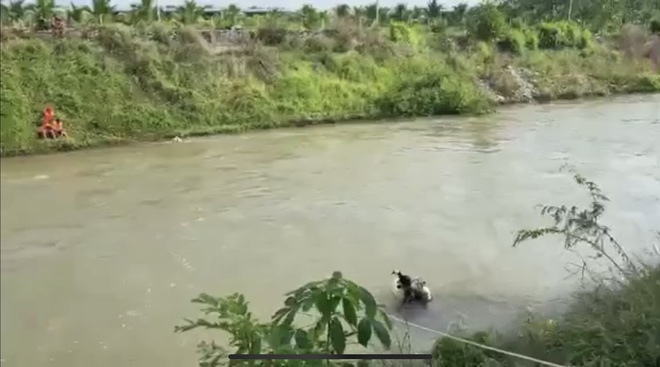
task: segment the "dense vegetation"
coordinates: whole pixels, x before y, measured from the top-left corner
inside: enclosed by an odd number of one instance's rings
[[[545,206],[541,212],[552,219],[551,226],[530,230],[520,230],[513,245],[546,235],[558,235],[567,250],[590,250],[593,255],[581,270],[581,274],[588,274],[595,287],[577,294],[567,312],[557,319],[530,318],[514,335],[501,335],[479,331],[471,337],[472,341],[563,365],[582,366],[657,366],[660,361],[660,266],[644,264],[631,259],[613,236],[611,229],[601,223],[607,198],[593,182],[575,174],[575,181],[586,190],[591,202],[586,208],[562,206]],[[308,353],[342,354],[352,345],[357,349],[368,348],[377,350],[406,347],[400,343],[393,342],[391,322],[369,291],[342,277],[341,273],[335,272],[331,278],[309,283],[287,294],[283,307],[275,313],[270,322],[261,322],[254,318],[244,297],[239,294],[218,298],[204,294],[193,301],[204,305],[204,317],[177,328],[179,332],[201,327],[220,330],[230,335],[229,346],[201,343],[200,366],[209,367],[227,364],[227,353],[301,354]],[[433,348],[434,365],[439,367],[476,366],[528,366],[525,361],[442,337]],[[327,361],[249,361],[252,366],[303,366],[336,365]],[[609,271],[598,273],[591,267],[602,260]],[[233,361],[231,365],[242,365],[241,361]],[[300,318],[307,318],[301,325]]]
[[[449,11],[433,0],[425,8],[400,5],[392,9],[341,5],[330,11],[319,11],[307,5],[297,12],[272,11],[252,16],[234,6],[215,12],[188,1],[176,10],[156,9],[153,1],[145,0],[122,13],[105,0],[94,0],[91,7],[56,8],[51,0],[39,0],[30,6],[16,0],[2,6],[1,151],[2,155],[20,154],[57,148],[62,149],[139,139],[143,140],[350,119],[489,112],[495,104],[619,93],[660,91],[660,78],[651,61],[652,33],[659,31],[657,0],[605,1],[571,1],[511,0],[485,3],[471,8],[460,4]],[[37,141],[34,132],[44,105],[52,104],[63,118],[72,138],[49,142]],[[68,23],[65,35],[48,32],[51,16],[59,14]],[[239,25],[242,30],[225,30]]]

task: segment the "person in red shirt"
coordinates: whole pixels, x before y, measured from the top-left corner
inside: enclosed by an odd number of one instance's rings
[[[52,107],[49,106],[44,109],[41,124],[37,131],[40,138],[55,138],[54,125],[54,111]]]

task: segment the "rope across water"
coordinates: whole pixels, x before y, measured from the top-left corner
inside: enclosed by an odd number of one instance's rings
[[[554,363],[512,352],[489,346],[469,340],[451,335],[447,333],[432,329],[413,323],[407,321],[392,315],[388,314],[391,319],[396,321],[418,329],[457,341],[477,347],[495,352],[517,358],[537,363],[541,365],[553,367],[569,367],[567,366]]]

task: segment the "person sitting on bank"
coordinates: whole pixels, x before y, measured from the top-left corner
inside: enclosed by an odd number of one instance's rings
[[[54,111],[52,107],[46,107],[43,112],[41,124],[37,131],[39,138],[46,139],[54,139],[68,136],[63,126],[63,121],[59,118],[54,118]]]
[[[53,126],[53,134],[55,138],[67,137],[68,136],[66,132],[63,127],[63,123],[61,119],[57,117],[54,121]]]
[[[39,138],[55,138],[54,127],[54,112],[52,107],[46,107],[43,112],[41,124],[37,131]]]

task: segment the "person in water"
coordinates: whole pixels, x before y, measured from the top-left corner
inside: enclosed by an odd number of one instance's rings
[[[398,276],[398,281],[397,288],[402,289],[404,293],[404,303],[412,301],[415,298],[412,287],[412,279],[410,276],[403,274],[400,271],[396,270],[392,273]]]

